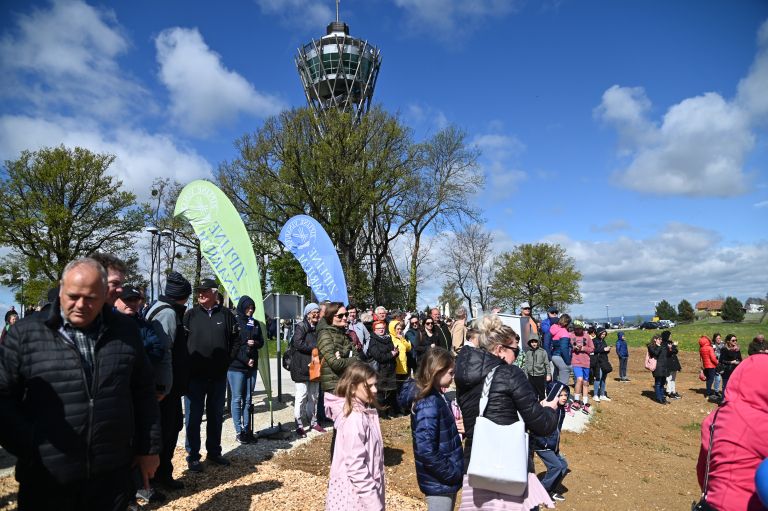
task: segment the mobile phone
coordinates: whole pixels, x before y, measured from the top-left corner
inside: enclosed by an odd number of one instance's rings
[[[551,401],[558,398],[560,392],[565,387],[558,385],[554,385],[548,392],[546,396],[546,401]]]

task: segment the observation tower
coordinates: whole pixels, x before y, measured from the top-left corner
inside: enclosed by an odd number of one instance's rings
[[[381,62],[380,50],[366,41],[350,36],[348,24],[339,21],[339,8],[337,0],[336,5],[336,20],[327,25],[327,34],[318,40],[313,40],[299,49],[295,61],[303,86],[307,101],[317,115],[331,108],[347,111],[352,114],[353,122],[357,123],[370,106]]]

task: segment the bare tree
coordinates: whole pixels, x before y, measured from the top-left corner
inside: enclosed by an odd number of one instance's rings
[[[476,299],[483,311],[487,310],[489,302],[489,295],[490,281],[492,276],[493,252],[492,248],[493,238],[491,232],[485,230],[478,224],[471,224],[456,232],[454,240],[449,240],[447,252],[450,265],[446,268],[446,275],[451,281],[455,282],[460,292],[468,302],[469,309],[473,310],[473,300]]]
[[[465,133],[455,126],[449,126],[436,134],[432,139],[421,145],[421,166],[418,173],[418,184],[408,193],[408,225],[413,238],[411,249],[407,303],[409,309],[415,310],[417,301],[418,263],[422,258],[421,253],[432,247],[422,247],[422,236],[431,228],[435,232],[442,227],[468,221],[480,222],[480,212],[470,204],[469,196],[484,185],[484,177],[477,163],[478,151],[467,147]]]

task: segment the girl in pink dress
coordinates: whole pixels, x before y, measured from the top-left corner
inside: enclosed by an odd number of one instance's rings
[[[325,393],[325,407],[327,416],[333,420],[336,434],[325,509],[329,511],[377,511],[385,509],[385,492],[383,446],[376,401],[377,387],[377,375],[370,366],[361,362],[355,362],[346,368],[335,389],[335,394]]]

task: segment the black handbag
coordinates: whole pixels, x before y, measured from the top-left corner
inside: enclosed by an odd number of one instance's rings
[[[706,498],[708,489],[708,483],[710,468],[710,463],[712,451],[715,423],[719,412],[721,408],[718,408],[709,429],[710,429],[709,450],[708,448],[707,456],[704,483],[702,495],[699,501],[692,504],[691,510],[694,511],[719,511],[718,510],[706,502]]]

